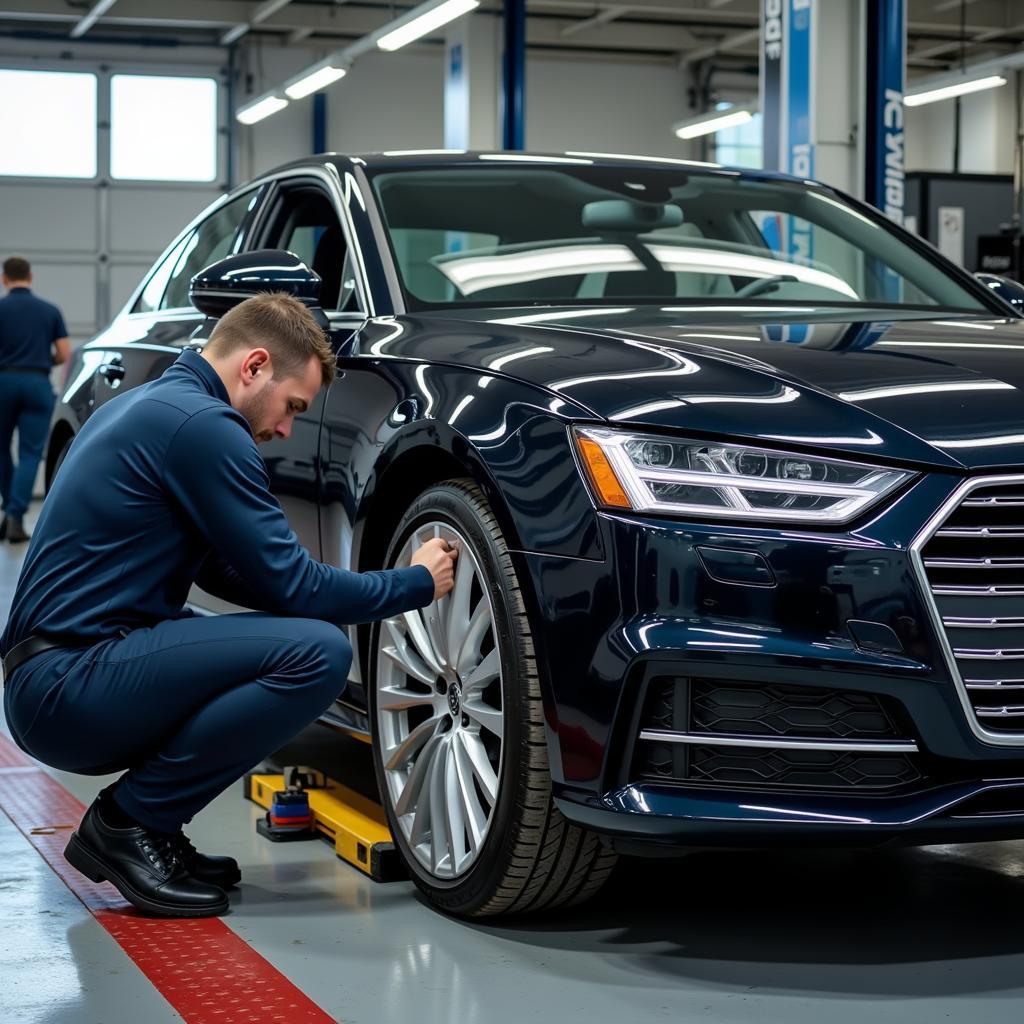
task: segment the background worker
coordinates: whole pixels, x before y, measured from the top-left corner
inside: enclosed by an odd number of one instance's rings
[[[24,750],[52,767],[88,774],[128,770],[91,805],[64,853],[71,864],[95,881],[109,879],[132,904],[147,912],[172,916],[208,916],[228,909],[224,889],[239,880],[238,865],[229,858],[200,856],[180,829],[215,796],[329,708],[346,684],[353,650],[339,625],[384,618],[427,605],[452,589],[456,552],[436,538],[417,550],[409,568],[359,574],[315,562],[300,546],[273,494],[256,443],[289,436],[295,415],[307,409],[336,372],[333,351],[309,311],[291,296],[267,294],[243,302],[221,318],[202,354],[187,349],[161,378],[107,402],[87,420],[54,481],[28,549],[0,646],[5,672],[5,710],[12,734]],[[194,617],[184,606],[192,583],[257,613]]]
[[[3,263],[2,283],[8,294],[0,300],[0,497],[5,515],[0,525],[0,538],[16,543],[29,540],[22,521],[29,504],[55,401],[49,380],[50,367],[66,362],[70,352],[70,342],[61,312],[56,306],[37,297],[31,291],[32,276],[29,262],[19,257],[10,257]],[[15,429],[19,438],[17,467],[13,462],[11,447]]]

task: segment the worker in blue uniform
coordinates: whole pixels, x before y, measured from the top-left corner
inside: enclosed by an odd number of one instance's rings
[[[3,503],[4,517],[0,524],[0,538],[16,544],[30,539],[23,524],[46,439],[55,399],[49,380],[51,367],[66,362],[70,352],[70,342],[61,312],[56,306],[34,295],[31,290],[32,276],[30,263],[21,257],[10,257],[3,262],[2,283],[7,293],[0,301],[0,499]],[[14,464],[10,447],[16,430],[18,434],[18,463]]]
[[[5,669],[5,711],[13,737],[24,750],[54,768],[89,774],[127,770],[92,803],[64,853],[72,865],[94,880],[107,880],[142,911],[171,916],[206,916],[227,910],[226,889],[241,877],[233,859],[197,854],[181,827],[225,788],[325,711],[345,687],[353,651],[340,625],[380,619],[428,605],[452,589],[457,551],[437,538],[417,549],[408,568],[354,574],[313,560],[300,545],[272,493],[257,443],[289,435],[294,416],[308,407],[336,372],[333,352],[309,311],[291,296],[276,294],[250,298],[223,316],[202,353],[187,349],[159,379],[118,396],[92,414],[74,441],[43,506],[24,562],[0,647]],[[199,617],[184,607],[192,583],[254,613]]]

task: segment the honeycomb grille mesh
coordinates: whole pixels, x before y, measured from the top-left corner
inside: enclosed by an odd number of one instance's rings
[[[696,678],[664,677],[650,681],[640,722],[640,730],[661,730],[715,736],[861,741],[896,740],[907,736],[901,705],[882,696],[851,691],[791,685],[757,684]],[[709,785],[743,785],[760,789],[894,790],[918,781],[923,777],[912,756],[902,753],[795,749],[672,743],[650,739],[637,742],[632,769],[632,777]]]

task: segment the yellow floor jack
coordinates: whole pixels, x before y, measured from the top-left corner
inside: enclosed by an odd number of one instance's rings
[[[336,855],[378,882],[408,879],[408,873],[395,847],[381,806],[307,766],[285,766],[281,774],[249,773],[244,780],[245,797],[268,810],[257,822],[257,832],[273,842],[296,841],[323,838],[333,843]]]

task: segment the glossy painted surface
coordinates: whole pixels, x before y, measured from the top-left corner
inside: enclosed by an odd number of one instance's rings
[[[263,249],[235,254],[222,260],[203,270],[192,279],[189,291],[193,304],[207,316],[220,317],[240,301],[262,292],[285,291],[312,307],[318,304],[321,279],[292,253],[280,250]]]
[[[849,797],[807,796],[789,819],[766,826],[749,793],[707,794],[680,787],[646,791],[626,776],[638,681],[651,663],[680,675],[838,687],[888,695],[904,704],[921,748],[942,763],[946,781],[965,796],[987,786],[983,778],[1024,779],[1024,747],[988,747],[971,733],[949,677],[907,553],[912,539],[968,473],[1024,468],[1024,326],[990,298],[991,316],[932,315],[909,309],[859,313],[826,307],[777,310],[751,303],[617,309],[528,307],[405,315],[360,165],[340,158],[326,164],[338,211],[362,260],[362,301],[379,315],[332,314],[332,334],[342,374],[285,441],[264,447],[272,484],[304,545],[328,563],[360,570],[383,565],[400,514],[423,488],[450,477],[470,477],[483,488],[512,548],[538,651],[555,788],[565,813],[611,832],[733,842],[737,822],[768,838],[802,826],[808,814],[860,816],[867,827],[895,821],[850,810]],[[915,476],[893,497],[844,529],[787,528],[598,512],[581,474],[569,428],[575,422],[837,455],[910,470]],[[100,367],[118,357],[133,382],[175,355],[193,332],[209,333],[195,313],[122,314],[102,336],[76,353],[50,450],[85,420],[105,386]],[[368,631],[353,629],[358,658],[336,719],[365,727]],[[897,640],[887,650],[859,647],[847,622],[869,622]],[[906,795],[903,830],[932,796]],[[1024,837],[1024,814],[1005,827]],[[710,566],[697,549],[718,553]]]

